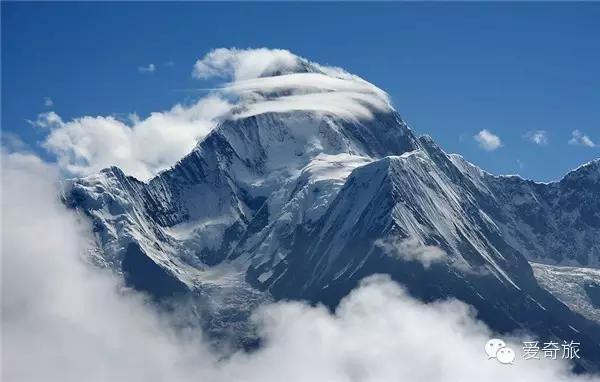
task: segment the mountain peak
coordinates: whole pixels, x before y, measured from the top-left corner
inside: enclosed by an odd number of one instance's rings
[[[591,177],[597,181],[600,180],[600,158],[597,158],[586,163],[568,172],[565,176],[562,181],[579,177]]]

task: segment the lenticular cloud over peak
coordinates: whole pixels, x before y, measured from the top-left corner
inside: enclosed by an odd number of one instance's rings
[[[196,78],[203,79],[214,77],[224,78],[232,80],[218,90],[224,94],[238,96],[240,109],[233,113],[234,118],[246,117],[271,112],[309,111],[327,113],[341,118],[364,119],[372,118],[374,112],[392,110],[389,99],[386,93],[369,82],[338,67],[324,66],[295,55],[286,50],[261,48],[257,49],[221,49],[211,51],[195,63],[193,74]]]

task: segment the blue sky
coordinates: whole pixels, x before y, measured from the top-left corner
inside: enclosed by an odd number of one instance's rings
[[[217,47],[259,47],[284,48],[318,63],[340,66],[385,89],[391,96],[396,108],[418,134],[429,133],[446,151],[460,153],[480,167],[497,174],[517,173],[539,181],[558,179],[568,170],[600,156],[600,3],[591,3],[269,3],[256,4],[217,3],[2,3],[2,127],[4,138],[14,133],[40,154],[44,151],[36,145],[44,138],[44,130],[31,126],[26,120],[34,120],[39,113],[55,110],[64,120],[85,115],[125,115],[134,112],[141,116],[167,109],[179,102],[189,102],[203,94],[192,90],[213,85],[191,77],[194,61]],[[483,150],[472,137],[484,129],[499,137],[503,145],[494,151]],[[548,144],[537,145],[524,135],[537,130],[545,130]],[[575,129],[596,145],[568,144]],[[148,67],[153,63],[155,71],[140,72],[140,67]],[[46,97],[52,100],[52,106],[45,106]]]

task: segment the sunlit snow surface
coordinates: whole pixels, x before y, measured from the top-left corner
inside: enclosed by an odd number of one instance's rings
[[[535,263],[531,263],[535,276],[539,283],[550,292],[558,299],[572,309],[590,319],[600,322],[600,269],[550,265]]]

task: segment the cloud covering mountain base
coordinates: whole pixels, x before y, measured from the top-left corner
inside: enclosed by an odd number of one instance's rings
[[[119,279],[84,262],[82,254],[92,249],[87,227],[73,212],[66,210],[57,197],[58,169],[29,154],[3,153],[2,158],[2,367],[2,380],[19,381],[291,381],[477,381],[500,380],[555,381],[600,381],[596,378],[570,374],[567,363],[557,360],[524,361],[519,355],[513,365],[503,365],[486,357],[482,346],[494,334],[474,318],[474,312],[467,305],[455,300],[424,304],[408,296],[402,287],[381,276],[368,278],[342,301],[335,312],[298,302],[282,302],[263,306],[255,312],[254,319],[263,341],[259,349],[250,353],[240,351],[226,358],[212,352],[198,330],[173,328],[170,318],[160,313],[140,295],[124,288]]]

